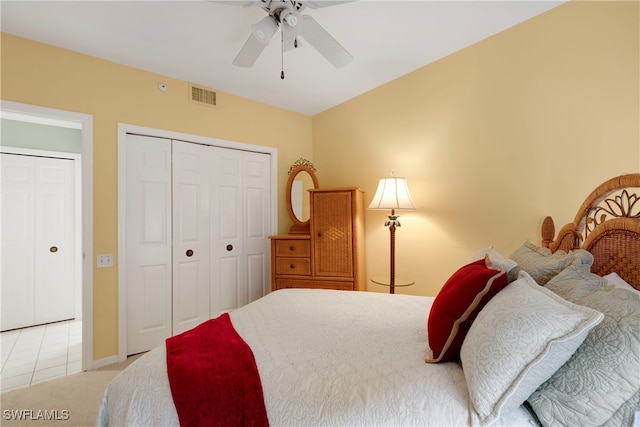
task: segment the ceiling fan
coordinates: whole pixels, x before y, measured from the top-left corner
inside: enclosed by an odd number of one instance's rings
[[[353,61],[352,55],[342,46],[312,17],[300,14],[306,7],[313,9],[351,2],[356,0],[337,1],[329,0],[299,0],[242,0],[238,1],[217,1],[220,3],[245,6],[259,6],[269,15],[251,26],[251,33],[232,63],[237,66],[251,68],[280,27],[281,32],[282,48],[283,52],[297,48],[302,45],[298,37],[300,36],[338,69]]]

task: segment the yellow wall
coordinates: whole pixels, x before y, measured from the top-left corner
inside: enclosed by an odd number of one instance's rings
[[[278,148],[279,225],[281,233],[288,229],[288,218],[284,203],[284,191],[289,165],[300,157],[312,158],[312,133],[310,117],[224,93],[217,92],[218,107],[213,108],[189,102],[188,83],[24,39],[2,33],[1,99],[84,113],[93,115],[94,173],[94,236],[93,254],[113,253],[117,260],[117,126],[118,122],[136,125]],[[113,268],[94,268],[94,360],[118,354],[117,265]],[[168,92],[162,92],[157,88],[160,81],[168,84]]]
[[[390,170],[407,177],[418,211],[401,213],[401,226],[397,232],[397,275],[416,279],[416,285],[399,291],[434,296],[451,272],[468,261],[475,250],[491,244],[507,255],[527,238],[537,243],[542,216],[552,214],[560,224],[569,221],[588,192],[603,180],[619,173],[640,171],[639,19],[638,2],[571,2],[314,117],[310,117],[218,92],[219,106],[213,109],[188,102],[186,83],[2,33],[1,99],[92,114],[94,127],[94,253],[117,253],[117,122],[279,148],[279,232],[287,232],[289,223],[284,206],[284,189],[289,165],[302,156],[315,162],[321,186],[359,186],[366,191],[365,201],[368,205],[379,179]],[[94,269],[94,360],[117,354],[117,268]],[[389,231],[383,226],[384,211],[367,211],[367,276],[386,273]],[[166,94],[157,89],[160,81],[169,85]],[[368,290],[385,291],[381,286],[370,284]]]
[[[415,285],[399,292],[434,296],[453,271],[470,260],[475,251],[490,244],[506,256],[527,239],[539,243],[539,229],[544,215],[553,215],[558,227],[572,220],[585,196],[599,183],[617,174],[640,171],[639,2],[570,2],[334,108],[313,117],[314,160],[322,186],[359,185],[365,192],[365,204],[371,201],[379,178],[391,171],[407,178],[418,211],[399,211],[402,226],[396,231],[396,276],[417,280]],[[367,277],[388,273],[389,231],[384,225],[385,211],[366,211]],[[387,291],[383,287],[369,282],[368,290]]]

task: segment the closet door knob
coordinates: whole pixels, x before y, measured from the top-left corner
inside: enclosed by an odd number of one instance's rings
[[[194,251],[190,249],[186,251],[186,255],[187,257],[191,257],[194,253]]]
[[[58,249],[56,246],[53,246],[49,248],[50,252],[55,253],[59,250]]]
[[[233,249],[233,245],[229,244],[226,246],[226,250],[228,251],[232,251]]]

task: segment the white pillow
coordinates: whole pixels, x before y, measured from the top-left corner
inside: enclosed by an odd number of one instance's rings
[[[502,413],[518,407],[544,382],[565,363],[582,343],[591,329],[603,320],[604,315],[593,309],[573,304],[537,284],[526,272],[521,271],[517,279],[502,290],[488,302],[475,319],[462,345],[460,357],[472,404],[481,424],[488,425],[498,419]]]
[[[509,257],[518,264],[518,268],[511,272],[516,274],[521,270],[525,271],[540,285],[546,285],[547,282],[571,264],[578,258],[581,264],[591,266],[593,262],[593,256],[588,252],[584,250],[579,250],[573,251],[569,254],[561,250],[552,253],[550,248],[540,247],[526,240],[522,245],[515,250]]]
[[[631,426],[632,412],[640,408],[640,377],[637,373],[640,365],[640,296],[626,290],[609,287],[605,279],[582,268],[576,262],[549,281],[545,288],[574,303],[601,311],[604,316],[603,321],[594,327],[572,357],[527,399],[542,425],[593,426]]]
[[[617,273],[613,272],[609,274],[602,277],[606,279],[607,283],[617,288],[629,290],[640,294],[640,290],[635,289],[635,288],[625,281]]]
[[[485,258],[485,255],[488,254],[493,268],[499,270],[504,271],[508,273],[517,266],[517,263],[513,260],[506,258],[503,256],[491,246],[479,250],[473,255],[473,261]]]

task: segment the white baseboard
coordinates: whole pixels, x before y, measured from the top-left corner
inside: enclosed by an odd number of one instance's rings
[[[118,355],[114,355],[108,357],[96,360],[93,361],[93,369],[97,369],[100,368],[120,362],[119,361]]]

